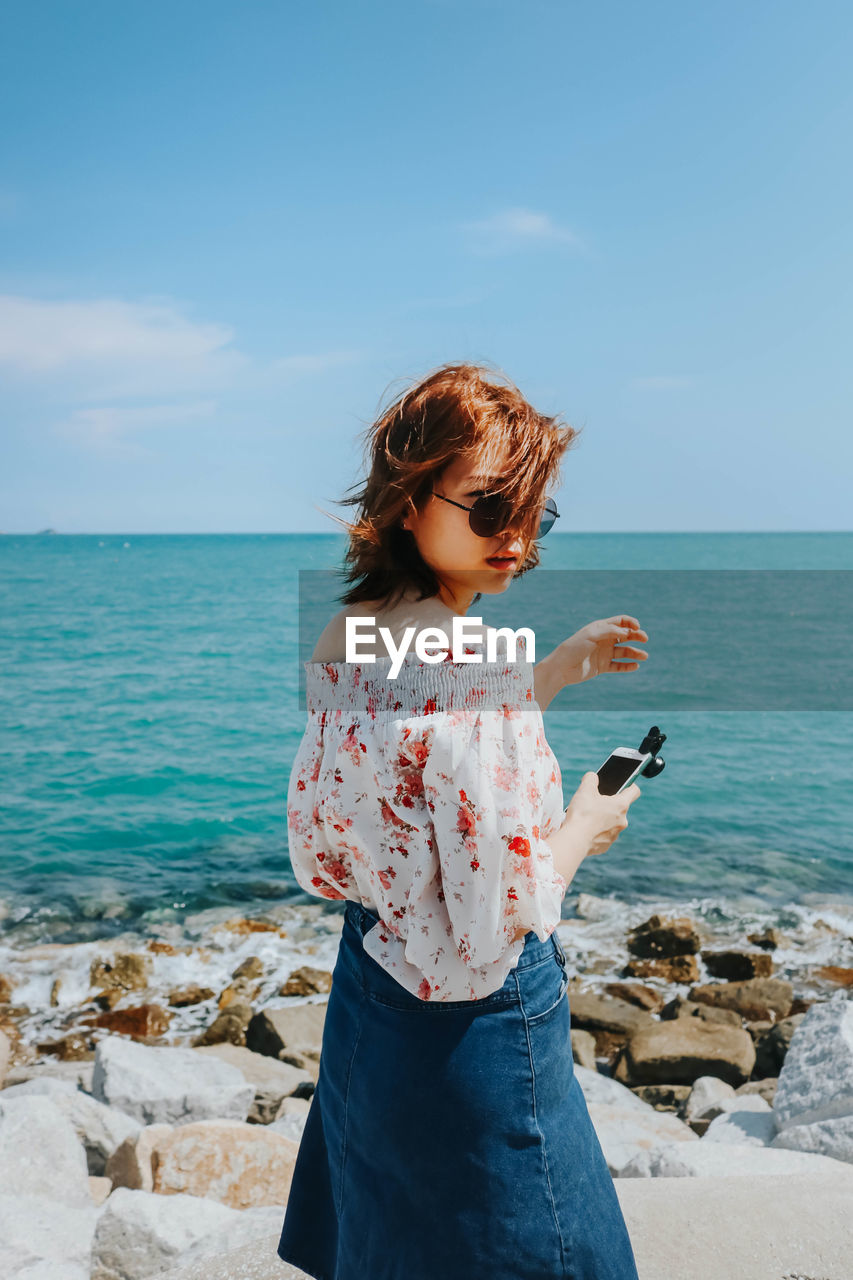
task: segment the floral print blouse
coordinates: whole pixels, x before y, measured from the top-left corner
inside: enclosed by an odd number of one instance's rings
[[[522,929],[545,941],[559,922],[567,883],[555,869],[551,852],[543,837],[562,824],[564,809],[560,767],[546,740],[541,710],[535,701],[532,667],[521,635],[515,663],[499,652],[497,661],[454,662],[450,654],[432,665],[407,652],[397,678],[388,679],[391,657],[359,662],[305,662],[308,722],[290,774],[287,805],[289,851],[295,877],[304,891],[327,899],[357,899],[381,918],[363,939],[366,952],[420,1000],[452,1001],[483,998],[501,987],[523,951]]]

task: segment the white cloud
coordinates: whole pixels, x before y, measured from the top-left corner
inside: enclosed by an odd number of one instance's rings
[[[217,402],[210,400],[183,404],[164,404],[134,407],[110,407],[82,408],[73,411],[68,418],[54,424],[53,432],[57,437],[99,453],[132,457],[154,456],[131,438],[134,432],[151,428],[178,428],[195,419],[211,417],[215,412]]]
[[[693,381],[691,377],[682,375],[661,375],[634,378],[630,382],[631,387],[639,389],[669,389],[690,386]]]
[[[573,231],[554,222],[550,215],[515,206],[484,219],[463,224],[464,229],[475,237],[474,246],[477,251],[491,253],[507,252],[519,247],[534,245],[565,244],[581,250],[584,246],[581,239]]]
[[[0,298],[0,362],[24,378],[34,375],[72,379],[87,398],[106,399],[128,395],[155,394],[226,385],[247,364],[247,357],[229,346],[235,333],[222,324],[195,322],[183,316],[173,303],[155,300],[132,303],[111,299],[80,301],[47,301],[3,294]]]

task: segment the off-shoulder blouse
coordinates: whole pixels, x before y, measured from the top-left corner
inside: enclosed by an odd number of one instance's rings
[[[408,991],[422,1000],[451,1001],[480,999],[501,988],[523,951],[522,929],[545,941],[559,922],[567,883],[556,870],[545,836],[561,825],[564,809],[560,767],[547,741],[533,686],[533,670],[521,635],[515,663],[503,653],[496,661],[427,663],[409,651],[396,678],[389,679],[391,657],[359,662],[304,662],[307,725],[292,766],[287,801],[289,852],[296,881],[306,892],[326,899],[357,899],[381,918],[364,937],[364,950]]]

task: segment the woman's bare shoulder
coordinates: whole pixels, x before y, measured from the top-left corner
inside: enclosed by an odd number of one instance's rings
[[[372,610],[369,603],[362,602],[342,608],[332,617],[319,636],[311,660],[313,662],[346,662],[346,620],[350,617],[372,616]]]
[[[393,605],[380,601],[363,601],[343,608],[334,615],[319,637],[311,660],[317,662],[346,662],[346,624],[348,617],[373,618],[375,629],[383,626],[388,628],[397,647],[401,644],[407,629],[412,626],[419,627],[430,625],[434,618],[435,602],[430,600],[419,601],[407,596]],[[371,646],[368,642],[368,629],[361,632],[361,647],[363,652],[371,652]],[[381,641],[376,652],[382,652]]]

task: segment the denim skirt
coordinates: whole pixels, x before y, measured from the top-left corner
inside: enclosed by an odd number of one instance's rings
[[[362,938],[380,919],[358,902],[348,901],[325,1020],[318,1078],[298,1150],[278,1251],[280,1258],[321,1280],[638,1280],[634,1256],[616,1191],[574,1071],[566,957],[555,933],[544,943],[529,931],[517,964],[498,991],[476,1001],[422,1002],[405,990],[362,948]]]

